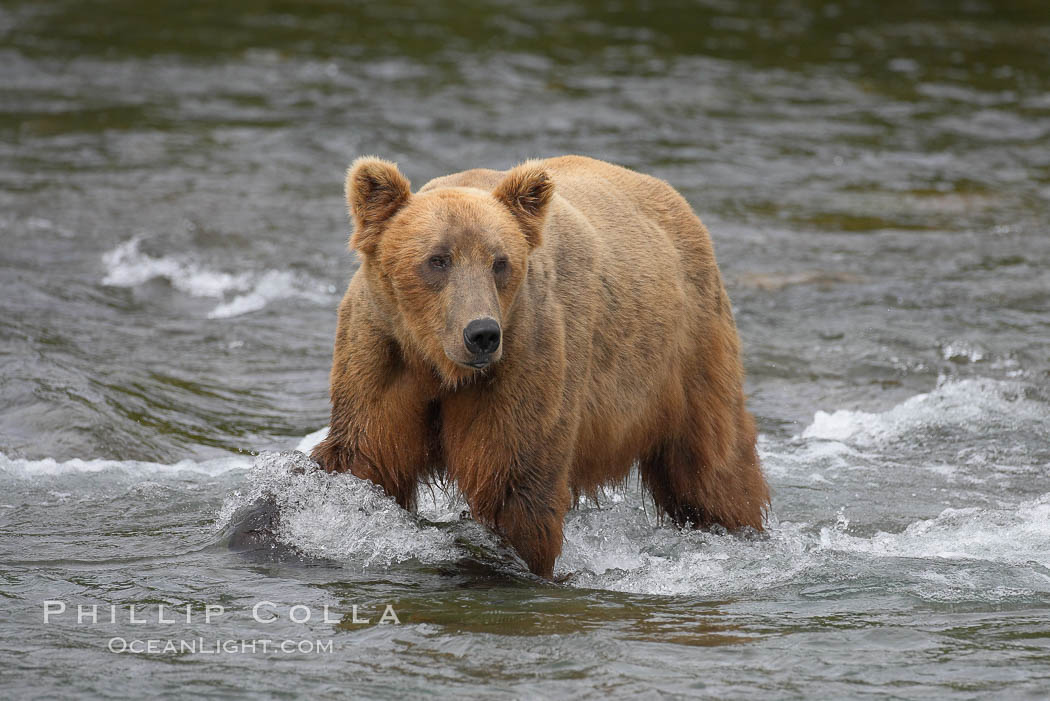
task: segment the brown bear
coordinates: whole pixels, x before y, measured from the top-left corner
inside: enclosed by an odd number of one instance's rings
[[[501,533],[536,574],[549,578],[562,547],[564,516],[581,494],[592,494],[602,485],[624,482],[635,463],[658,508],[678,525],[761,528],[770,495],[756,455],[754,421],[745,407],[738,335],[707,231],[685,200],[664,181],[590,158],[567,156],[526,162],[506,172],[478,168],[434,179],[415,193],[394,164],[372,157],[355,160],[346,177],[346,197],[355,229],[349,242],[362,261],[340,305],[331,376],[331,431],[311,455],[326,471],[351,473],[380,485],[406,510],[414,507],[418,482],[431,478],[451,479],[466,498],[473,517]]]

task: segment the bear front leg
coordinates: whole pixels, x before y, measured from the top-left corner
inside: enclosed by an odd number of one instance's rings
[[[563,524],[570,505],[570,497],[568,487],[563,483],[557,486],[533,487],[508,486],[505,500],[495,513],[493,519],[495,528],[519,554],[534,574],[548,579],[552,578],[555,561],[562,549],[563,537]]]
[[[530,348],[515,347],[512,340],[506,351],[512,359],[516,353],[537,353],[546,360],[542,364],[509,361],[490,382],[479,382],[455,393],[442,401],[441,448],[449,478],[455,482],[466,499],[476,520],[494,529],[517,551],[533,573],[549,579],[562,546],[564,519],[572,503],[569,479],[579,421],[578,389],[566,382],[564,359],[556,324],[551,324],[546,335],[530,335]]]
[[[397,383],[383,391],[359,391],[346,395],[333,395],[333,408],[329,434],[313,451],[311,457],[327,472],[347,472],[377,484],[403,508],[410,510],[415,508],[418,483],[432,462],[431,448],[434,443],[428,418],[427,404],[411,394],[412,389],[406,380],[404,388]]]
[[[332,433],[314,449],[311,456],[326,472],[349,472],[358,478],[368,480],[378,485],[404,509],[411,510],[415,508],[417,484],[425,469],[426,457],[419,451],[386,442],[383,436],[370,437],[357,432],[350,437],[345,432]]]
[[[534,574],[551,579],[555,561],[562,549],[563,523],[572,501],[568,481],[568,467],[564,461],[568,451],[562,449],[558,440],[544,441],[541,435],[535,440],[540,446],[526,444],[515,451],[498,425],[491,426],[492,434],[486,430],[484,419],[476,419],[465,424],[470,429],[457,436],[447,420],[444,453],[448,461],[448,473],[456,482],[468,502],[473,517],[497,532],[515,549]],[[490,434],[492,439],[481,439]]]

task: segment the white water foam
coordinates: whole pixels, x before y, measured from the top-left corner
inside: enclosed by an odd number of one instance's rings
[[[974,598],[997,600],[1032,594],[1032,588],[1002,587],[977,591],[972,577],[963,576],[961,567],[994,563],[1023,568],[1044,594],[1050,590],[1050,492],[1035,499],[1002,509],[947,509],[935,518],[916,521],[898,533],[879,532],[870,536],[851,535],[848,520],[841,517],[836,525],[817,528],[803,524],[771,523],[765,535],[752,538],[654,527],[638,507],[620,506],[604,511],[575,512],[567,519],[565,548],[558,564],[558,572],[573,573],[573,585],[644,594],[740,595],[781,585],[847,581],[862,574],[868,576],[891,567],[900,574],[907,569],[915,582],[909,590],[919,597],[941,601]],[[939,562],[953,565],[948,574],[930,567]],[[882,563],[903,558],[914,561],[909,565]]]
[[[1023,424],[1043,425],[1050,433],[1050,420],[1045,403],[1026,398],[1024,386],[1020,383],[979,378],[942,383],[931,392],[914,396],[885,412],[873,413],[861,411],[839,410],[829,413],[818,410],[811,425],[802,432],[801,438],[836,441],[862,447],[884,445],[918,431],[932,428],[945,429],[980,435],[990,428],[1009,428]]]
[[[834,587],[893,568],[900,575],[902,591],[928,601],[1004,600],[1050,595],[1050,492],[1016,503],[992,502],[993,507],[946,509],[890,532],[853,529],[844,514],[836,523],[781,522],[771,515],[765,534],[748,536],[681,530],[661,523],[635,483],[626,491],[607,494],[599,507],[588,503],[567,515],[563,550],[555,574],[570,576],[570,586],[659,595],[728,596],[747,595],[782,586]],[[227,525],[236,510],[268,495],[276,500],[281,516],[276,538],[306,554],[367,566],[385,567],[408,561],[431,563],[452,562],[465,554],[449,528],[437,527],[401,509],[376,486],[351,476],[317,473],[303,455],[266,453],[252,464],[249,458],[233,457],[207,462],[182,461],[171,465],[136,461],[11,459],[0,454],[0,475],[26,479],[44,476],[115,471],[150,480],[154,475],[212,476],[250,467],[241,490],[228,496],[219,518],[220,527]],[[788,441],[766,438],[761,446],[766,466],[782,463],[806,476],[823,461],[848,465],[878,456],[865,446],[873,444],[881,451],[895,439],[930,426],[965,427],[1017,421],[1047,423],[1045,404],[1025,397],[1019,386],[985,379],[944,384],[927,394],[914,397],[882,413],[832,412],[847,420],[822,424],[820,418],[799,437]],[[456,522],[465,505],[457,494],[422,487],[418,514],[431,522]],[[454,529],[459,536],[489,547],[496,540],[479,527],[473,530]],[[306,454],[328,433],[326,427],[304,437],[297,447]],[[998,568],[1007,568],[1010,576],[1003,582]],[[814,489],[829,488],[816,479]],[[849,476],[834,472],[836,481]]]
[[[348,474],[329,474],[312,469],[315,465],[303,456],[285,453],[264,453],[258,457],[249,475],[247,488],[233,493],[225,500],[218,522],[224,526],[238,509],[262,499],[274,499],[281,517],[275,535],[278,541],[308,555],[351,562],[361,566],[385,566],[408,560],[432,563],[449,561],[458,555],[453,536],[432,526],[423,525],[377,486]]]
[[[941,347],[942,357],[946,360],[958,363],[976,363],[986,359],[988,352],[981,346],[964,341],[956,341],[945,344]]]
[[[644,594],[677,595],[725,595],[752,592],[790,582],[820,561],[812,554],[813,538],[795,524],[771,524],[764,536],[747,537],[658,526],[652,512],[647,513],[638,502],[601,510],[572,511],[565,523],[565,543],[556,567],[556,574],[572,574],[571,584],[580,587]]]
[[[895,532],[862,533],[852,529],[844,514],[836,524],[778,522],[773,515],[763,536],[745,536],[681,530],[659,523],[650,502],[636,489],[607,495],[600,509],[592,505],[571,511],[566,520],[564,546],[555,574],[570,575],[570,585],[645,594],[727,596],[751,593],[778,586],[819,586],[849,581],[890,568],[907,569],[904,591],[929,601],[988,600],[1001,601],[1050,592],[1050,492],[1014,505],[1000,501],[998,507],[947,509],[934,516],[917,520]],[[880,456],[897,441],[933,428],[980,438],[988,428],[1050,426],[1046,404],[1028,396],[1020,383],[977,379],[948,382],[880,413],[852,411],[819,412],[812,425],[791,441],[763,438],[762,457],[771,476],[803,469],[816,477],[808,481],[818,489],[829,489],[827,477],[812,469],[886,463]],[[432,521],[452,521],[464,506],[461,500],[442,493],[423,490],[419,512]],[[344,547],[338,532],[328,527],[324,533],[312,532],[311,547],[334,553]],[[1009,567],[1025,586],[987,585],[996,567]],[[407,535],[372,531],[382,551],[393,539],[406,543]],[[324,428],[304,438],[297,447],[307,453],[327,432]],[[303,521],[309,523],[311,494],[300,493]],[[850,480],[849,472],[831,471],[836,480]],[[368,549],[358,542],[353,549]]]
[[[644,594],[720,596],[748,595],[779,586],[832,586],[893,568],[909,581],[906,591],[920,598],[939,601],[1007,600],[1050,589],[1050,493],[1018,504],[992,508],[947,509],[933,518],[917,520],[898,532],[855,533],[843,514],[834,525],[778,522],[773,516],[765,534],[746,536],[678,529],[658,522],[651,506],[636,489],[607,495],[601,508],[589,504],[571,512],[566,519],[564,548],[556,566],[556,575],[569,575],[570,586]],[[371,484],[348,475],[329,475],[309,470],[299,475],[293,468],[311,465],[301,456],[292,461],[287,454],[262,455],[248,478],[249,489],[229,496],[219,523],[226,524],[235,510],[267,494],[275,498],[282,516],[277,539],[309,555],[349,562],[361,566],[388,566],[407,561],[434,563],[453,561],[463,555],[450,533],[419,521]],[[418,513],[432,522],[455,522],[465,505],[458,495],[423,488]],[[943,566],[986,568],[990,562],[1024,569],[1029,586],[978,587],[979,576]],[[495,542],[478,528],[479,541]]]
[[[887,557],[932,558],[950,560],[978,560],[1018,564],[1034,563],[1050,569],[1050,492],[1009,509],[968,508],[943,510],[937,517],[914,522],[898,533],[879,532],[869,537],[853,537],[843,530],[825,528],[820,531],[820,544],[822,548]]]
[[[307,455],[311,454],[313,450],[327,435],[329,428],[327,426],[304,436],[295,448],[295,449]]]
[[[273,301],[290,298],[302,298],[325,304],[334,292],[330,287],[308,283],[289,271],[269,270],[259,274],[249,272],[231,273],[209,269],[195,262],[168,256],[155,257],[140,251],[141,239],[136,236],[103,255],[106,274],[102,281],[104,285],[120,287],[135,287],[156,278],[165,278],[177,290],[195,297],[214,298],[223,300],[206,315],[212,319],[226,319],[261,310]]]
[[[141,239],[136,237],[125,242],[103,255],[103,262],[106,267],[106,275],[102,281],[104,285],[123,287],[135,287],[156,278],[165,278],[178,290],[197,297],[223,297],[228,291],[239,291],[248,289],[250,276],[244,273],[236,275],[205,269],[196,264],[166,256],[158,258],[144,253],[140,250]]]
[[[57,461],[51,458],[32,460],[8,457],[0,452],[0,475],[22,479],[32,479],[36,477],[117,472],[133,476],[147,477],[161,475],[193,474],[207,476],[215,476],[236,470],[247,470],[251,465],[249,458],[237,457],[230,457],[200,462],[185,460],[172,464],[166,464],[142,461],[123,461],[100,459],[73,459],[65,461]]]

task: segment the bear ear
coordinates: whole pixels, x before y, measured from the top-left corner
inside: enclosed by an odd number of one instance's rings
[[[537,162],[530,161],[511,169],[493,191],[493,195],[510,210],[519,222],[530,248],[535,248],[542,244],[542,234],[549,205],[554,193],[554,183],[548,172]]]
[[[348,169],[345,187],[347,203],[355,228],[349,242],[350,248],[367,255],[374,254],[384,223],[400,209],[411,195],[410,183],[398,170],[396,164],[374,157],[363,157],[355,160]]]

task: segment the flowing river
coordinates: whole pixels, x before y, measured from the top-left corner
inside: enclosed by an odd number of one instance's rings
[[[16,0],[0,3],[0,687],[5,698],[283,697],[456,698],[1045,698],[1050,685],[1050,7],[1044,2],[498,2],[272,2]],[[526,158],[580,152],[663,177],[686,196],[711,230],[744,344],[749,396],[774,504],[763,536],[680,531],[659,522],[635,480],[570,513],[556,584],[533,579],[494,536],[467,519],[454,491],[423,489],[419,514],[407,514],[358,479],[296,472],[328,421],[327,383],[338,300],[355,268],[341,186],[348,161],[369,152],[397,161],[416,187],[437,175],[476,166],[506,168]],[[281,518],[252,507],[270,495]]]

